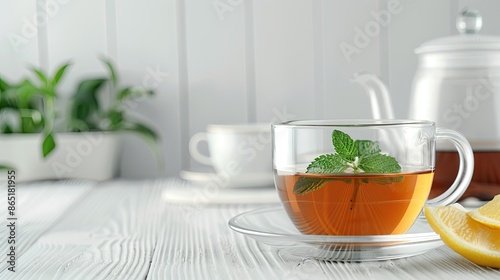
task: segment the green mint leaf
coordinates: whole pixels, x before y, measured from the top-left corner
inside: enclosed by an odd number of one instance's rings
[[[362,169],[366,173],[397,173],[401,172],[401,168],[396,159],[390,156],[382,154],[370,154],[372,155],[364,156],[360,157],[360,159],[358,167]]]
[[[332,134],[332,142],[334,147],[337,154],[349,160],[353,161],[357,155],[358,157],[358,147],[354,140],[347,134],[343,132],[338,130],[334,130]]]
[[[394,183],[402,182],[404,181],[404,177],[402,176],[398,176],[396,177],[382,177],[364,178],[368,180],[367,181],[366,183],[371,182],[381,185],[388,185]]]
[[[376,154],[381,152],[381,150],[379,146],[379,143],[375,141],[365,140],[356,140],[355,143],[358,149],[358,153],[360,156]]]
[[[324,187],[325,184],[332,181],[341,181],[347,184],[351,184],[352,180],[348,178],[322,178],[304,177],[300,177],[294,186],[293,193],[297,195],[304,195]]]
[[[332,134],[332,142],[336,153],[322,155],[314,159],[308,167],[306,173],[319,174],[335,174],[344,173],[349,167],[355,173],[377,173],[381,174],[394,173],[401,173],[401,167],[395,158],[381,153],[379,142],[367,140],[354,140],[347,134],[338,130],[334,130]],[[322,188],[328,182],[334,180],[346,180],[350,181],[350,179],[323,178],[313,178],[301,177],[294,186],[293,192],[298,195],[303,195]],[[385,177],[361,178],[360,182],[367,183],[372,182],[384,185],[399,182],[405,179],[402,175],[397,177]]]
[[[342,157],[337,154],[326,154],[318,157],[307,167],[307,173],[320,174],[332,174],[341,173],[345,171],[349,166],[348,162]]]
[[[330,179],[314,178],[304,177],[300,177],[297,181],[294,186],[293,193],[297,195],[304,195],[311,192],[321,188],[327,183],[331,180]]]

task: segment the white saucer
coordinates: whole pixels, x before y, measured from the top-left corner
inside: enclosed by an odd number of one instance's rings
[[[214,184],[194,184],[190,182],[176,180],[175,184],[165,189],[162,196],[165,201],[176,203],[201,205],[210,204],[265,204],[280,203],[280,201],[276,189],[273,187],[241,187],[235,188],[219,187]]]
[[[181,170],[179,174],[181,178],[192,183],[199,184],[205,184],[211,182],[215,183],[222,188],[244,188],[267,187],[272,188],[274,187],[273,174],[272,172],[261,173],[243,174],[229,178],[227,176],[216,174],[218,173],[207,171],[202,172],[198,171]]]
[[[444,244],[435,232],[430,227],[425,218],[419,217],[414,224],[406,234],[390,235],[350,236],[316,235],[302,235],[291,222],[282,206],[257,209],[238,215],[228,221],[229,227],[234,230],[258,241],[271,246],[283,253],[306,258],[313,258],[322,260],[345,261],[366,261],[395,259],[419,255]]]

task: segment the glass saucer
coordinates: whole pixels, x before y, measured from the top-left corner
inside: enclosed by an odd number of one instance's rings
[[[271,246],[283,253],[301,257],[335,261],[367,261],[397,259],[418,255],[443,245],[439,236],[432,230],[423,216],[418,218],[412,227],[406,234],[394,235],[348,236],[314,235],[302,235],[291,222],[282,206],[262,208],[240,214],[230,219],[228,223],[230,228],[260,242]]]

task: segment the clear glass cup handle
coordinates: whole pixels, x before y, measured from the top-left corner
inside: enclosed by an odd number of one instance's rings
[[[434,198],[427,201],[427,205],[432,206],[440,206],[449,205],[456,202],[461,197],[468,187],[473,175],[474,167],[474,158],[472,149],[469,143],[463,135],[453,130],[442,128],[437,128],[436,133],[436,139],[445,139],[451,141],[458,151],[459,157],[459,168],[457,176],[451,187],[449,187],[447,191],[437,197]]]

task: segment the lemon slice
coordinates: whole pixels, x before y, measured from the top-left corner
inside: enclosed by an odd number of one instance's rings
[[[496,229],[500,229],[500,195],[496,195],[492,200],[481,207],[474,210],[468,212],[468,215],[475,220],[485,225]]]
[[[424,209],[425,215],[429,223],[435,232],[439,234],[444,243],[456,252],[471,261],[479,265],[496,268],[500,268],[500,229],[494,229],[478,222],[468,216],[467,211],[460,204],[454,204],[449,206],[435,207],[426,206]]]

